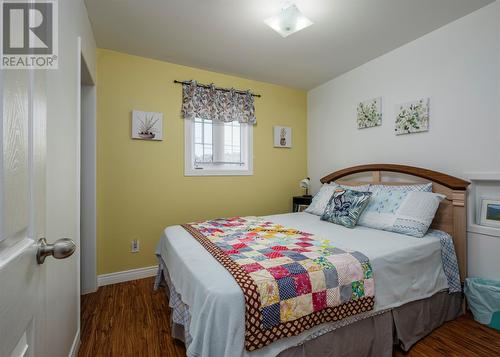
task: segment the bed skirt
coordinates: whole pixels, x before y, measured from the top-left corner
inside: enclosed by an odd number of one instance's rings
[[[279,354],[280,357],[327,356],[382,356],[393,357],[393,345],[399,345],[403,351],[407,351],[417,342],[447,321],[453,320],[461,314],[462,298],[461,293],[448,294],[444,291],[436,294],[429,298],[412,302],[385,312],[353,323],[308,341],[301,345],[290,348]]]
[[[445,322],[457,318],[462,312],[462,304],[463,298],[461,293],[454,293],[450,294],[446,291],[442,291],[428,298],[408,303],[402,306],[379,313],[348,324],[304,342],[300,345],[289,348],[281,352],[278,356],[283,357],[317,357],[350,356],[369,356],[392,357],[394,345],[399,345],[403,351],[407,351],[417,342]],[[182,303],[178,294],[171,283],[167,272],[160,262],[159,273],[155,282],[155,289],[164,281],[171,312],[171,325],[172,337],[183,342],[188,346],[192,340],[188,332],[190,319],[188,306]]]

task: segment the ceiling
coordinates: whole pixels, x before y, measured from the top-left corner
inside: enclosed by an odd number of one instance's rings
[[[490,0],[299,0],[295,1],[300,10],[316,24],[284,39],[265,24],[263,20],[278,13],[284,1],[280,0],[85,0],[98,46],[127,53],[283,85],[305,89],[311,89],[368,61],[417,38],[494,1]]]

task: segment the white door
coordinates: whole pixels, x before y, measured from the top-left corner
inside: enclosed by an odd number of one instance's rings
[[[49,254],[53,253],[56,257],[61,258],[72,253],[74,249],[72,242],[61,241],[55,246],[40,247],[39,239],[45,236],[46,205],[45,200],[46,181],[45,183],[47,90],[46,70],[2,70],[0,74],[0,113],[2,120],[0,126],[0,357],[28,356],[49,357],[51,348],[45,344],[48,324],[46,290],[46,264],[57,264],[51,257],[47,258],[44,265],[37,262],[37,253]],[[40,263],[43,257],[39,256]]]

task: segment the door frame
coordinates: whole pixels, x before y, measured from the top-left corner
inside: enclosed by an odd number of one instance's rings
[[[77,141],[78,145],[77,176],[80,180],[78,196],[78,212],[80,223],[80,270],[79,274],[81,291],[81,295],[94,292],[98,289],[97,274],[96,243],[97,227],[96,200],[96,86],[81,51],[81,38],[78,39],[78,125]]]
[[[96,208],[95,204],[96,200],[96,178],[94,169],[94,174],[82,180],[81,175],[81,162],[82,152],[81,148],[82,136],[81,124],[82,122],[81,97],[82,93],[81,89],[82,85],[82,69],[84,65],[88,71],[88,67],[85,62],[82,50],[82,39],[79,35],[77,38],[76,55],[77,64],[76,69],[76,120],[77,120],[75,140],[76,146],[75,168],[76,172],[76,206],[75,210],[76,214],[76,241],[81,243],[75,252],[77,263],[76,289],[78,298],[77,305],[77,330],[69,353],[69,357],[77,357],[80,345],[81,327],[81,304],[80,297],[82,293],[81,284],[82,278],[81,274],[84,272],[86,278],[89,277],[90,281],[95,281],[95,290],[97,290],[96,251]],[[85,210],[85,213],[94,218],[94,224],[89,226],[86,221],[82,222],[81,196],[82,190],[82,181],[94,188],[94,194],[93,199],[94,205]],[[82,242],[82,238],[81,231],[82,225],[94,232],[88,240],[84,238],[85,242]],[[83,261],[81,253],[82,245],[90,241],[90,251],[85,254]],[[96,118],[96,101],[94,97],[94,115],[89,117],[93,121],[95,126]],[[94,145],[93,149],[95,154],[96,147],[95,144],[96,140],[96,136],[94,132]],[[95,155],[91,161],[96,168],[96,159]],[[93,82],[92,75],[87,76]]]

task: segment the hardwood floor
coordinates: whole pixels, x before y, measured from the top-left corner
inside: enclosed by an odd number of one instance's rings
[[[153,277],[139,280],[102,287],[95,293],[82,296],[81,341],[79,356],[83,357],[114,356],[118,357],[133,356],[185,356],[185,349],[183,345],[174,342],[170,335],[170,320],[169,309],[164,290],[153,291]]]
[[[185,349],[183,345],[174,341],[170,336],[169,315],[169,310],[163,289],[157,292],[152,291],[153,278],[149,278],[135,281],[102,287],[95,293],[82,296],[82,313],[80,357],[121,356],[170,356],[185,356]],[[419,342],[407,353],[396,351],[394,357],[421,357],[434,356],[463,357],[500,356],[500,332],[483,326],[475,322],[469,314],[447,323]]]

